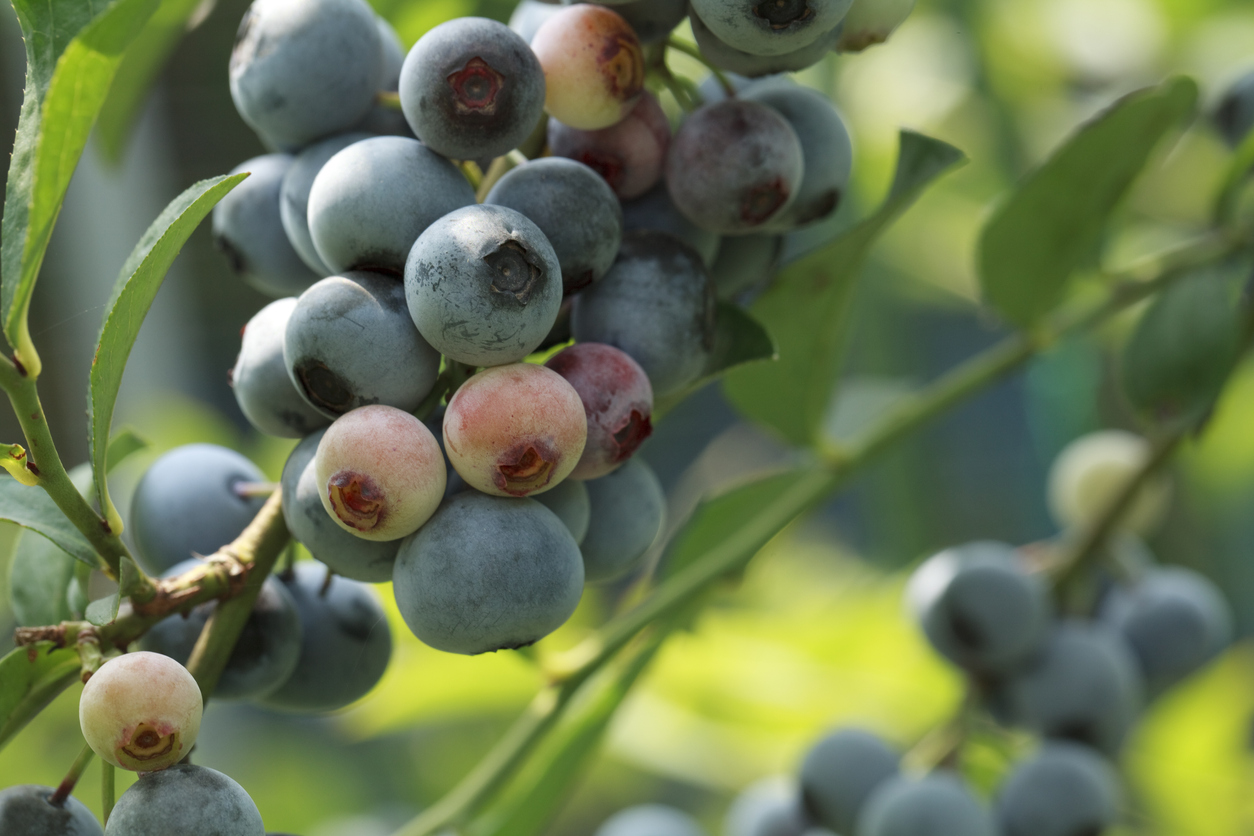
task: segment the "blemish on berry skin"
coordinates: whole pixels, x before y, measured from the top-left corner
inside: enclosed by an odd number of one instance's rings
[[[757,185],[750,190],[741,203],[741,217],[745,222],[755,225],[762,224],[772,217],[787,201],[790,193],[788,186],[782,178],[776,178],[770,182]]]
[[[525,442],[517,445],[499,457],[493,479],[495,485],[501,490],[515,496],[524,496],[546,486],[551,478],[559,457],[553,449],[542,442]]]
[[[369,531],[379,526],[386,516],[386,497],[381,487],[368,475],[342,469],[330,477],[327,484],[328,496],[336,517],[347,526],[359,531]]]
[[[786,29],[794,24],[809,22],[814,16],[814,12],[809,6],[807,0],[767,0],[753,7],[752,11],[755,16],[766,21],[771,29],[778,30]]]
[[[631,100],[642,92],[644,83],[644,63],[642,50],[635,39],[623,34],[616,34],[605,37],[605,42],[597,58],[597,63],[608,83],[612,94],[621,101]]]
[[[627,421],[618,429],[613,432],[613,438],[617,446],[612,461],[617,462],[623,461],[630,457],[644,440],[651,436],[651,422],[649,416],[642,414],[639,410],[633,409]]]
[[[463,68],[449,75],[447,80],[454,93],[454,105],[459,114],[474,114],[491,115],[496,111],[498,95],[504,85],[504,76],[478,56],[469,60]]]

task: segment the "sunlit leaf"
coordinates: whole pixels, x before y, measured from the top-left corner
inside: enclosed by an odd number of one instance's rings
[[[76,649],[57,649],[50,641],[32,645],[17,648],[0,660],[0,748],[4,747],[23,726],[59,694],[79,679],[81,663]]]

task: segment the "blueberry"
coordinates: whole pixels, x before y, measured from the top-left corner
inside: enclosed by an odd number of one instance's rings
[[[295,668],[301,645],[301,625],[293,601],[284,586],[273,576],[264,579],[251,612],[228,660],[213,694],[214,698],[231,699],[249,699],[262,696],[285,682]],[[140,649],[163,654],[186,666],[201,632],[218,604],[214,601],[199,605],[188,613],[169,616],[149,629],[139,641]],[[198,565],[200,561],[192,560],[179,564],[166,572],[163,577],[178,575]]]
[[[997,831],[991,816],[981,805],[963,781],[955,775],[943,772],[934,772],[925,777],[917,779],[894,777],[883,783],[867,798],[857,824],[856,836],[995,836]]]
[[[307,214],[310,232],[320,258],[333,270],[374,269],[400,273],[415,239],[436,220],[458,208],[475,204],[474,191],[456,166],[415,139],[379,136],[352,144],[331,157],[319,171],[310,190]]]
[[[264,482],[264,475],[252,462],[232,450],[212,444],[190,444],[167,451],[150,466],[137,485],[130,508],[130,529],[140,565],[150,573],[159,574],[194,555],[208,555],[233,541],[253,519],[264,503],[264,497],[243,497],[237,491],[238,484]]]
[[[1117,773],[1105,759],[1087,747],[1072,743],[1047,741],[1033,756],[1016,764],[997,792],[995,811],[1003,836],[1095,836],[1118,823],[1121,794]]]
[[[573,479],[565,479],[555,487],[547,491],[534,495],[535,499],[555,514],[567,528],[576,544],[582,544],[589,527],[591,508],[588,490],[584,482]]]
[[[782,235],[767,233],[723,237],[719,246],[718,255],[710,269],[710,273],[715,285],[719,299],[739,300],[754,296],[768,287],[779,266],[784,248],[784,240]]]
[[[841,52],[858,52],[872,45],[885,42],[894,30],[909,16],[915,5],[915,0],[854,0],[840,27],[840,36],[836,49]]]
[[[789,777],[777,776],[762,779],[739,793],[729,806],[723,824],[723,836],[802,836],[810,830],[809,817],[804,810],[796,781]]]
[[[912,576],[907,594],[910,607],[934,649],[956,665],[981,674],[1006,674],[1022,666],[1040,647],[1047,634],[1051,619],[1047,588],[1038,576],[1027,574],[1018,563],[1016,549],[1005,544],[984,541],[965,544],[937,553],[922,564]]]
[[[121,795],[109,818],[105,831],[105,836],[259,836],[265,833],[260,813],[246,791],[231,778],[213,769],[187,764],[179,764],[164,770],[143,776]]]
[[[719,234],[698,227],[676,209],[664,183],[654,187],[639,198],[623,201],[624,232],[653,231],[665,233],[692,248],[707,268],[714,264],[721,240]]]
[[[272,302],[252,317],[243,330],[241,348],[231,375],[231,385],[240,410],[252,425],[263,434],[286,438],[299,438],[328,424],[330,420],[307,403],[289,377],[283,357],[284,336],[288,320],[297,303],[297,299],[290,297]]]
[[[278,297],[298,294],[318,279],[318,275],[304,263],[290,242],[283,226],[280,209],[281,184],[294,159],[288,154],[269,154],[249,160],[233,169],[231,173],[252,172],[249,176],[222,199],[212,210],[212,227],[215,244],[227,257],[231,269],[252,287],[267,295]]]
[[[601,278],[613,263],[621,242],[623,223],[621,206],[612,189],[589,166],[561,157],[551,157],[537,160],[512,169],[498,181],[485,198],[485,203],[507,207],[523,214],[537,226],[552,246],[560,266],[565,294],[573,293]]]
[[[509,28],[517,34],[525,41],[529,43],[540,26],[563,8],[562,4],[545,2],[541,0],[522,0],[515,7],[510,16],[508,23]]]
[[[595,831],[594,836],[705,836],[705,832],[696,820],[686,813],[673,807],[659,804],[643,804],[621,810],[610,817]]]
[[[632,2],[614,3],[614,10],[622,16],[636,33],[641,43],[645,45],[663,42],[677,26],[688,16],[688,0],[632,0]]]
[[[1039,656],[1025,669],[999,685],[990,695],[992,711],[999,719],[1038,733],[1045,737],[1072,740],[1111,754],[1117,752],[1141,705],[1143,684],[1134,655],[1121,636],[1103,625],[1078,622],[1065,622],[1056,626]]]
[[[666,503],[662,486],[650,467],[639,458],[632,458],[612,473],[586,482],[591,507],[588,530],[581,545],[586,578],[590,582],[608,581],[622,577],[635,569],[659,534],[665,517]]]
[[[330,712],[346,706],[362,697],[376,685],[386,669],[391,652],[392,640],[386,617],[374,591],[369,585],[341,577],[328,578],[327,568],[313,561],[297,562],[291,576],[279,576],[295,602],[302,626],[302,648],[295,671],[285,683],[258,702],[269,707],[301,712]]]
[[[405,293],[413,323],[432,346],[451,359],[476,366],[494,366],[518,361],[537,348],[555,322],[562,298],[562,272],[552,246],[538,227],[519,212],[502,206],[474,205],[451,212],[434,223],[414,243],[405,267]]]
[[[469,490],[446,499],[429,522],[402,543],[393,575],[397,607],[417,638],[436,649],[468,655],[528,646],[561,626],[574,611],[582,594],[584,572],[578,547],[560,518],[533,499],[495,497]]]
[[[375,14],[366,0],[255,0],[242,20],[230,61],[230,90],[240,116],[269,143],[284,150],[300,148],[315,140],[348,129],[364,117],[381,87],[382,49]]]
[[[303,439],[293,450],[285,463],[282,476],[283,515],[292,537],[306,547],[315,559],[325,564],[338,574],[355,580],[373,583],[390,579],[400,541],[371,541],[356,536],[337,525],[325,509],[322,503],[313,461],[319,443],[326,430],[321,430]]]
[[[358,131],[331,136],[307,147],[298,154],[282,179],[280,194],[280,211],[283,227],[292,246],[308,267],[322,277],[332,275],[335,271],[328,267],[318,255],[309,230],[307,213],[310,189],[317,174],[332,156],[355,142],[370,138],[372,134]]]
[[[410,51],[404,63],[399,88],[403,113],[419,139],[437,153],[457,159],[478,159],[502,156],[525,141],[544,113],[545,77],[537,58],[524,39],[499,22],[480,17],[462,17],[442,23],[425,33]]]
[[[752,78],[787,72],[795,72],[815,65],[832,51],[839,39],[841,30],[838,26],[806,46],[785,53],[772,55],[758,55],[737,49],[720,40],[706,25],[696,13],[690,13],[689,18],[695,40],[703,55],[714,65],[731,73]],[[718,100],[707,98],[707,102]]]
[[[415,329],[406,309],[404,286],[395,278],[377,273],[357,271],[325,278],[300,295],[288,321],[284,341],[284,359],[290,378],[306,401],[325,416],[335,418],[363,405],[383,404],[410,412],[418,407],[434,385],[439,370],[440,356]]]
[[[1233,148],[1239,146],[1254,127],[1254,71],[1250,71],[1239,78],[1227,89],[1213,117],[1215,124],[1224,140]]]
[[[677,208],[697,226],[722,234],[741,234],[761,230],[780,220],[796,198],[802,184],[804,160],[802,147],[795,131],[780,114],[763,104],[736,98],[696,109],[680,126],[668,150],[665,175],[669,193]]]
[[[1233,619],[1229,605],[1213,582],[1196,572],[1182,567],[1151,569],[1130,588],[1117,590],[1103,602],[1101,618],[1120,633],[1135,653],[1151,693],[1160,693],[1180,681],[1216,657],[1233,640]]]
[[[805,806],[814,820],[840,833],[853,833],[855,825],[868,797],[882,784],[898,774],[900,758],[897,752],[875,734],[856,728],[841,728],[829,733],[812,746],[805,756],[800,769],[801,791]]]
[[[773,56],[796,51],[812,44],[834,30],[848,11],[854,0],[692,0],[693,16],[699,16],[715,36],[732,48],[754,55]]]
[[[575,297],[572,312],[572,332],[577,342],[605,343],[624,351],[647,372],[655,398],[677,393],[699,378],[704,369],[713,344],[715,321],[715,300],[713,286],[695,251],[664,233],[644,232],[625,235],[616,261],[604,278]]]
[[[652,432],[651,419],[653,404],[652,388],[644,371],[629,355],[614,347],[597,343],[584,342],[563,349],[548,360],[545,365],[559,374],[573,386],[583,405],[587,426],[587,441],[579,462],[571,473],[573,479],[595,479],[612,471],[633,455],[639,446]]]
[[[620,199],[629,200],[645,194],[659,182],[671,136],[669,122],[656,97],[647,90],[624,119],[612,126],[598,130],[580,130],[566,125],[555,119],[548,120],[547,139],[550,150],[556,156],[569,158],[585,164],[602,177]]]
[[[1091,524],[1101,515],[1127,482],[1137,474],[1151,455],[1150,443],[1143,437],[1123,430],[1103,430],[1084,435],[1070,442],[1057,456],[1051,466],[1048,478],[1048,504],[1051,515],[1060,527],[1079,530]],[[1134,500],[1119,521],[1119,529],[1141,534],[1153,529],[1164,517],[1170,497],[1170,482],[1160,476],[1141,485]]]
[[[48,802],[54,792],[54,788],[32,784],[12,786],[0,791],[0,832],[12,836],[101,836],[103,831],[95,818],[85,806],[71,795],[60,806]]]
[[[382,74],[381,91],[396,93],[399,87],[399,81],[405,57],[405,48],[398,35],[389,22],[379,16],[376,21],[382,47]],[[355,130],[375,135],[390,135],[414,138],[412,131],[402,112],[392,107],[376,102],[372,106],[363,119],[354,126]]]
[[[810,88],[799,85],[766,81],[752,84],[741,94],[741,98],[765,104],[785,118],[797,134],[802,150],[804,174],[795,198],[790,205],[772,224],[776,229],[787,230],[813,223],[829,216],[836,210],[848,184],[852,165],[852,145],[848,131],[840,115],[827,97]]]

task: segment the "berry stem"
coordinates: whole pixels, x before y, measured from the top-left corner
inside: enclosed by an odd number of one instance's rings
[[[85,744],[56,790],[49,798],[49,803],[57,807],[63,806],[66,800],[70,796],[83,773],[95,754],[89,745]]]
[[[102,812],[103,822],[106,826],[115,805],[115,796],[114,765],[101,761]]]
[[[736,92],[735,88],[724,71],[712,64],[709,59],[705,57],[695,45],[686,43],[671,36],[666,42],[667,48],[676,50],[695,59],[704,65],[710,71],[722,88],[727,98],[732,99],[736,98]]]
[[[223,550],[248,569],[244,583],[236,595],[218,605],[206,623],[191,653],[187,666],[200,687],[203,700],[207,703],[224,669],[237,640],[251,612],[261,587],[284,551],[290,539],[282,514],[281,491],[275,489],[254,519],[235,541]]]
[[[391,110],[400,112],[402,109],[399,93],[394,91],[381,91],[376,94],[375,100],[377,104]]]

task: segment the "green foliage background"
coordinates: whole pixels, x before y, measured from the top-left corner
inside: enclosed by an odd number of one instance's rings
[[[690,632],[672,638],[618,714],[595,766],[575,787],[552,835],[587,834],[614,809],[649,798],[694,810],[715,831],[730,796],[756,778],[793,769],[808,743],[831,724],[862,722],[906,747],[952,714],[961,693],[958,678],[934,657],[902,614],[900,591],[907,567],[936,548],[979,536],[1027,542],[1053,535],[1044,509],[1044,471],[1053,455],[1068,439],[1099,426],[1137,426],[1136,413],[1117,390],[1118,354],[1139,313],[1133,310],[1090,337],[1063,342],[1034,362],[1025,375],[963,408],[862,475],[851,492],[771,542],[736,586],[723,587]],[[1183,72],[1198,79],[1205,107],[1237,72],[1254,65],[1254,7],[1220,0],[926,0],[888,45],[823,63],[799,76],[840,104],[856,139],[855,181],[835,223],[793,243],[799,251],[870,214],[888,189],[903,126],[962,148],[970,163],[940,180],[875,244],[849,312],[853,336],[841,366],[846,379],[839,408],[806,417],[839,440],[848,415],[867,414],[1005,333],[978,304],[976,241],[997,200],[1074,129],[1122,94]],[[476,762],[542,683],[529,657],[513,652],[469,659],[431,651],[415,641],[392,609],[396,656],[380,687],[352,710],[324,719],[292,718],[238,705],[212,704],[196,760],[230,773],[253,794],[270,829],[317,836],[370,835],[369,822],[398,824],[440,796]],[[91,215],[66,217],[54,235],[31,326],[48,370],[50,416],[68,462],[88,459],[82,412],[87,370],[75,334],[94,335],[117,270],[155,211],[128,203],[122,181],[146,176],[132,149],[159,143],[169,176],[158,208],[185,187],[262,151],[230,108],[224,67],[243,0],[223,0],[202,20],[203,4],[166,1],[149,24],[140,58],[122,67],[104,120],[75,179],[102,178],[106,207],[138,218],[134,234]],[[1123,758],[1135,808],[1130,833],[1235,836],[1254,830],[1250,755],[1254,708],[1254,647],[1246,640],[1149,710]],[[183,375],[127,380],[116,414],[152,444],[111,476],[112,493],[123,515],[135,480],[156,453],[189,441],[215,441],[244,451],[276,478],[290,444],[246,431],[221,374],[237,350],[237,329],[264,301],[229,276],[201,229],[180,258],[170,281],[183,304],[141,335],[135,354],[169,350],[192,358]],[[1218,579],[1236,609],[1243,635],[1254,631],[1254,364],[1239,370],[1201,440],[1187,448],[1175,465],[1176,500],[1169,521],[1149,544],[1161,560],[1196,567]],[[1112,235],[1084,246],[1081,261],[1118,269],[1204,229],[1229,153],[1201,122],[1159,147],[1119,213]],[[669,415],[671,445],[714,427],[719,436],[693,468],[668,480],[676,508],[695,487],[715,487],[785,457],[777,443],[738,424],[708,392]],[[79,748],[75,685],[0,754],[0,784],[57,783]],[[376,0],[407,44],[444,19],[468,14],[508,17],[505,0]],[[545,644],[571,647],[616,604],[612,590],[589,594],[575,619]],[[1002,744],[977,739],[967,759],[968,773],[990,792],[1010,754]],[[3,19],[3,129],[15,125],[21,78],[13,69],[14,22]],[[133,139],[125,113],[137,109],[147,69],[159,67],[188,20],[198,23],[178,46]],[[76,795],[98,812],[94,764]],[[84,292],[83,261],[99,261],[102,279]],[[1095,294],[1103,278],[1093,269],[1070,293]],[[13,624],[7,592],[0,599],[0,627]],[[11,548],[0,550],[0,579],[8,577]],[[121,240],[116,260],[106,255],[105,236]],[[0,423],[7,439],[19,438],[15,425]]]

